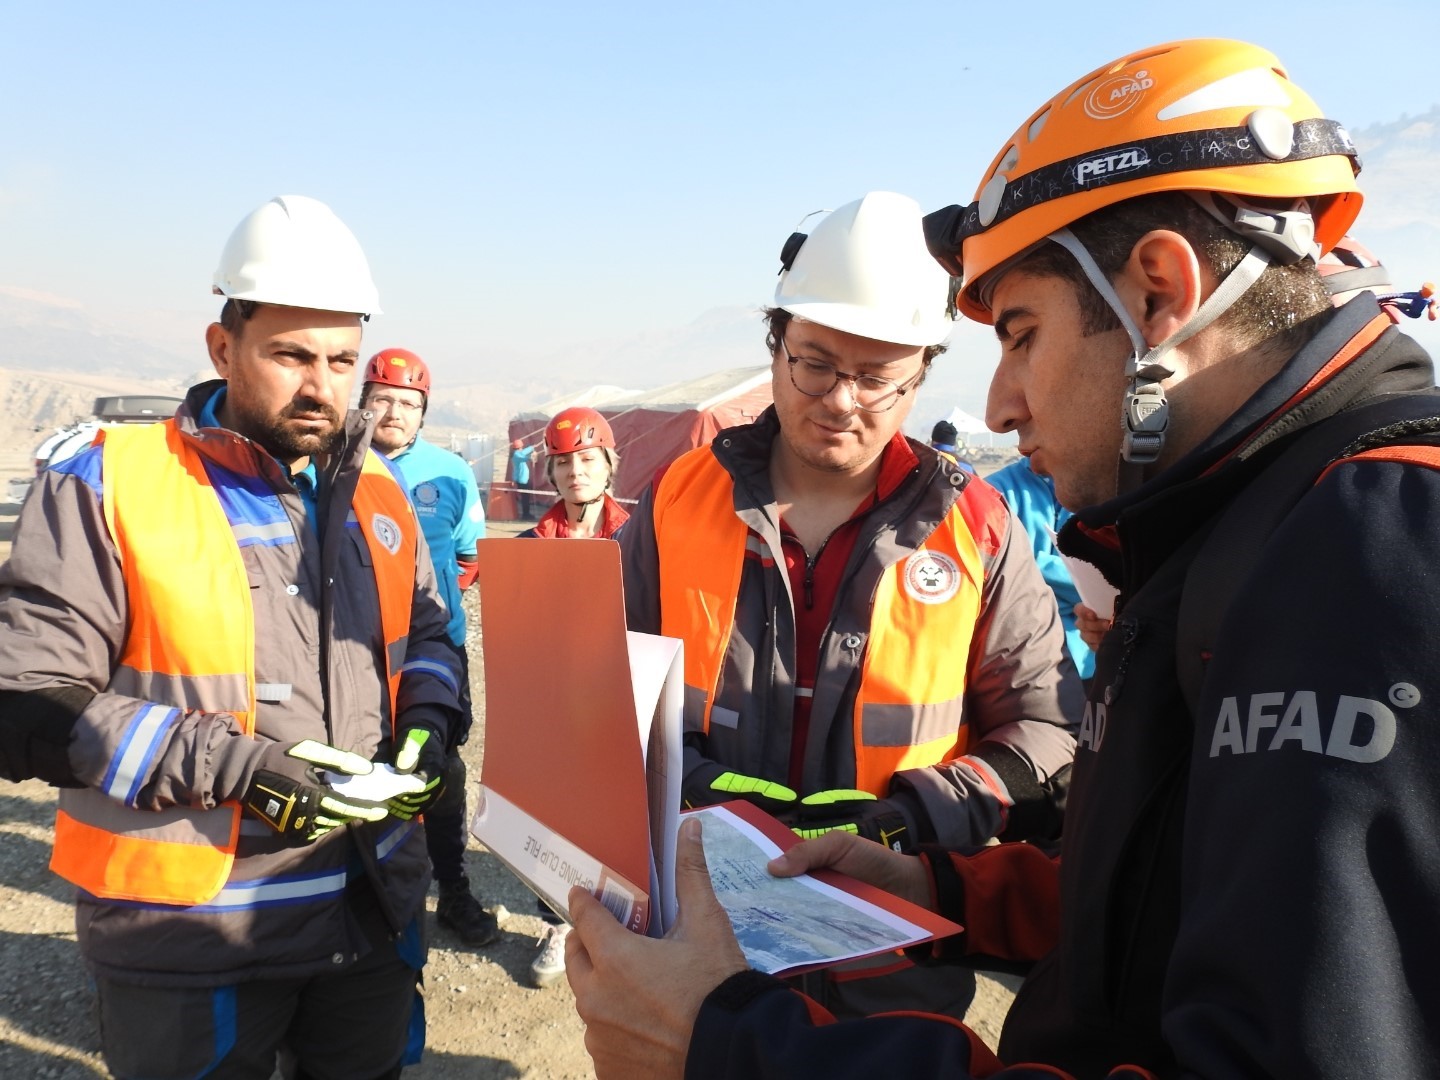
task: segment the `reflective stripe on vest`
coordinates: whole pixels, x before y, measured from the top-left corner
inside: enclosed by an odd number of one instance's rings
[[[855,770],[853,786],[884,797],[894,772],[940,763],[965,752],[967,738],[962,712],[969,650],[980,611],[984,563],[957,504],[923,546],[883,571],[872,603],[870,629],[852,721]],[[687,728],[708,732],[718,684],[733,628],[746,548],[756,540],[735,512],[731,477],[709,449],[691,452],[671,465],[654,494],[654,521],[660,568],[661,634],[684,639]]]
[[[408,649],[408,637],[416,577],[418,524],[408,495],[388,465],[372,450],[367,453],[352,503],[352,512],[366,541],[378,589],[387,673],[389,712],[393,726],[397,694]]]
[[[183,709],[233,713],[246,735],[254,732],[254,614],[241,545],[294,541],[275,515],[285,513],[276,496],[217,467],[213,477],[203,458],[171,422],[102,433],[103,515],[121,561],[129,613],[126,640],[107,691],[142,700],[100,788],[61,790],[51,869],[87,892],[101,898],[178,905],[200,904],[217,896],[229,877],[239,832],[240,806],[231,802],[209,811],[172,808],[158,812],[131,810],[139,780]],[[364,530],[381,600],[383,632],[388,645],[405,639],[413,590],[416,532],[407,498],[383,464],[367,459],[354,500],[363,522],[384,518]],[[392,718],[399,673],[397,663],[387,674]]]
[[[312,871],[228,882],[217,894],[206,902],[187,906],[186,914],[218,914],[334,899],[343,893],[349,881],[357,875],[356,868],[332,867],[318,872]],[[422,825],[417,821],[397,822],[376,841],[376,862],[382,864]],[[144,902],[116,901],[106,898],[104,902],[132,908],[162,909],[173,905]],[[248,834],[251,821],[267,836],[274,832],[255,819],[242,821],[242,834]],[[93,894],[82,894],[92,901],[103,899]]]

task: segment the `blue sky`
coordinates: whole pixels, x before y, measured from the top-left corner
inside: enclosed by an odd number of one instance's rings
[[[407,343],[452,372],[493,355],[542,354],[559,346],[683,325],[708,309],[768,300],[782,240],[804,214],[882,187],[909,193],[928,209],[970,198],[980,174],[1014,127],[1045,99],[1088,70],[1135,48],[1185,36],[1239,36],[1271,47],[1329,113],[1355,128],[1424,111],[1435,101],[1433,25],[1412,5],[1210,3],[1206,5],[873,3],[573,4],[184,3],[79,4],[11,3],[0,17],[0,66],[8,92],[0,113],[0,283],[69,296],[94,309],[212,313],[208,281],[224,239],[241,216],[273,194],[295,192],[327,200],[358,234],[370,257],[386,313],[375,329],[390,343]]]

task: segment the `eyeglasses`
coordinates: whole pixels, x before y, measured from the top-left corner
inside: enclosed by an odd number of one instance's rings
[[[400,415],[407,415],[421,409],[424,404],[405,400],[401,400],[385,395],[376,395],[369,398],[368,405],[379,411],[391,410]]]
[[[856,408],[871,414],[887,412],[918,383],[925,370],[925,366],[914,376],[902,382],[866,374],[856,375],[840,371],[832,365],[819,360],[790,354],[785,340],[781,336],[780,345],[786,358],[792,383],[798,391],[807,396],[819,398],[827,395],[843,380],[849,383],[850,396]]]

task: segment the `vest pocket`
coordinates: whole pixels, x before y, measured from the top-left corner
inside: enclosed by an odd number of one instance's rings
[[[351,544],[356,552],[362,565],[368,569],[373,566],[369,546],[361,532],[360,528],[353,526],[347,526],[346,532]]]

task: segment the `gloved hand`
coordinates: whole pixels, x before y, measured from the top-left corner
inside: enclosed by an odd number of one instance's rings
[[[266,748],[262,756],[262,768],[256,770],[242,800],[244,809],[295,843],[310,843],[332,830],[356,821],[379,821],[387,815],[386,804],[355,799],[339,794],[320,777],[317,768],[350,775],[367,775],[374,765],[363,757],[314,740],[304,740],[293,744],[275,744]]]
[[[774,815],[779,815],[793,807],[798,795],[785,785],[726,770],[714,778],[700,790],[687,792],[685,800],[687,808],[709,805],[734,799],[743,799]]]
[[[447,755],[441,739],[428,727],[412,727],[402,732],[393,767],[397,772],[414,774],[426,781],[425,787],[419,791],[397,795],[387,802],[389,813],[404,820],[409,820],[422,813],[440,798],[445,786]]]
[[[831,831],[845,831],[876,842],[899,852],[908,851],[917,841],[910,819],[894,800],[880,799],[866,791],[851,789],[830,789],[814,793],[798,801],[790,812],[779,816],[801,838],[810,839]]]

